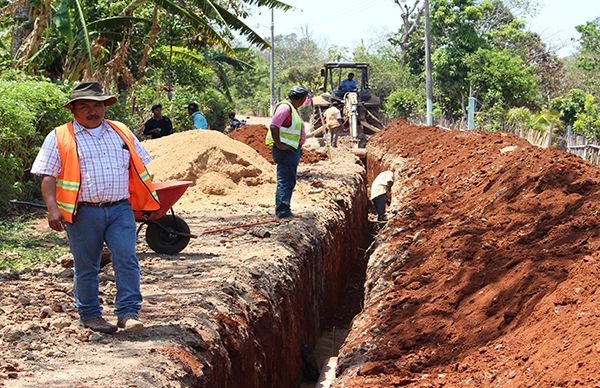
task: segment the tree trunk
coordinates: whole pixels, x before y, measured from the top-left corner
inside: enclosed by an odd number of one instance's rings
[[[19,50],[26,38],[31,32],[33,28],[33,24],[30,18],[31,4],[29,0],[24,0],[12,11],[12,16],[15,21],[12,32],[11,53],[11,57],[14,59],[18,59],[17,57]]]

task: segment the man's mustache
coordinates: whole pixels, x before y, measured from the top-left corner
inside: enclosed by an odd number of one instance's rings
[[[86,116],[86,119],[89,120],[96,120],[100,119],[100,116],[98,115],[90,115]]]

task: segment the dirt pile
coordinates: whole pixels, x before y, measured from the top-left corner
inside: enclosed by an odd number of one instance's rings
[[[180,203],[186,204],[210,195],[224,196],[229,195],[238,195],[248,189],[267,183],[274,183],[274,168],[250,147],[233,140],[218,131],[188,131],[173,134],[167,137],[144,141],[144,146],[152,156],[153,160],[148,167],[156,182],[164,182],[174,180],[181,180],[194,182]]]
[[[248,145],[254,149],[263,157],[271,163],[273,163],[271,155],[271,148],[265,144],[265,138],[267,131],[267,127],[263,125],[245,125],[228,134],[230,137]],[[320,153],[304,148],[301,160],[301,163],[315,163],[319,161],[324,160],[328,157],[324,154]]]
[[[339,387],[387,387],[397,385],[553,386],[596,385],[600,383],[600,292],[597,285],[600,272],[599,246],[600,171],[575,156],[555,150],[542,150],[510,135],[473,132],[450,132],[396,122],[369,141],[369,168],[380,170],[390,167],[385,160],[405,160],[405,166],[393,188],[396,195],[395,213],[379,237],[379,245],[368,264],[364,311],[355,318],[351,332],[341,352],[337,371]]]

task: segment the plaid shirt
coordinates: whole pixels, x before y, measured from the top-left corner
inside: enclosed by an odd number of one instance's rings
[[[79,201],[92,202],[110,202],[129,198],[129,163],[130,155],[119,135],[104,120],[98,132],[84,128],[74,119],[73,123],[78,152],[81,174],[81,190],[79,196]],[[56,142],[56,137],[54,129],[47,136],[32,166],[31,173],[38,175],[46,175],[57,177],[61,170],[61,163]],[[143,163],[147,165],[152,159],[134,135],[135,148]]]

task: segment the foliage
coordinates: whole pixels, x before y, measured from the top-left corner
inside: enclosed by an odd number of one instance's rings
[[[532,68],[524,65],[521,58],[513,56],[506,50],[480,49],[470,56],[466,62],[469,68],[468,78],[472,81],[473,90],[479,97],[480,104],[484,107],[497,106],[507,110],[513,106],[523,106],[534,99],[537,88]]]
[[[0,219],[0,256],[0,269],[14,268],[17,269],[28,268],[38,264],[56,260],[62,255],[68,252],[65,235],[50,230],[42,235],[31,235],[35,230],[31,224],[37,220],[27,217],[15,217],[10,219]]]
[[[577,31],[581,34],[579,41],[580,45],[580,50],[577,54],[575,59],[577,68],[579,74],[575,78],[579,83],[577,86],[592,94],[597,98],[600,98],[600,19],[597,19],[576,27]]]
[[[586,95],[583,112],[582,111],[577,114],[577,118],[573,125],[575,131],[584,135],[591,140],[597,140],[600,136],[600,112],[594,96],[590,95]]]
[[[564,95],[553,99],[550,103],[551,108],[560,112],[560,119],[567,125],[573,125],[577,118],[577,115],[585,110],[586,94],[582,89],[571,89]]]
[[[178,130],[187,130],[192,128],[192,124],[191,119],[187,112],[186,106],[192,102],[198,103],[200,108],[200,112],[206,117],[211,129],[222,130],[225,128],[227,121],[227,115],[232,109],[231,103],[226,100],[223,95],[213,88],[210,87],[202,91],[198,91],[191,87],[178,87],[174,93],[173,100],[162,108],[166,111],[170,111],[174,127]]]
[[[515,17],[513,11],[523,15],[530,14],[536,6],[536,2],[528,1],[474,0],[431,0],[431,37],[435,103],[441,108],[444,115],[453,121],[467,115],[466,102],[469,92],[473,90],[484,111],[478,120],[489,123],[493,120],[499,120],[497,128],[511,107],[527,105],[538,108],[541,94],[548,99],[560,94],[562,70],[562,64],[555,54],[550,53],[538,35],[525,30],[525,23]],[[391,43],[404,48],[400,58],[420,80],[424,78],[424,58],[423,27],[419,25],[404,44],[406,22],[404,29],[391,39]]]
[[[364,45],[360,45],[355,48],[353,61],[358,62],[367,62],[370,64],[369,69],[369,82],[370,88],[374,90],[376,95],[384,100],[397,89],[405,92],[409,89],[425,89],[421,85],[419,78],[412,75],[408,66],[401,62],[400,58],[401,56],[397,49],[390,45],[379,46],[371,50]]]
[[[268,63],[257,50],[251,48],[237,54],[238,58],[248,64],[252,70],[240,72],[230,68],[226,68],[226,75],[229,81],[235,110],[243,112],[252,112],[256,114],[263,113],[267,113],[270,101],[269,78],[269,72]]]
[[[53,62],[57,77],[78,80],[86,76],[101,79],[107,84],[120,81],[126,88],[134,82],[134,74],[140,77],[145,67],[143,63],[151,46],[157,39],[162,25],[168,26],[171,19],[177,19],[181,40],[197,46],[209,47],[219,46],[228,54],[234,53],[231,44],[234,30],[252,44],[264,49],[269,47],[268,42],[244,23],[237,15],[244,15],[243,6],[265,6],[287,10],[290,6],[277,0],[238,0],[225,3],[213,0],[206,0],[185,3],[169,0],[136,1],[131,3],[121,0],[115,2],[80,0],[49,0],[37,2],[27,2],[19,6],[29,8],[29,20],[25,23],[15,25],[18,30],[13,37],[24,41],[14,41],[18,51],[11,54],[16,58],[18,67],[28,66],[34,62],[48,65]],[[173,32],[170,27],[167,32]]]
[[[314,92],[322,85],[322,79],[320,75],[320,70],[326,59],[325,49],[318,44],[313,38],[308,29],[304,29],[301,36],[293,33],[288,35],[280,35],[275,37],[275,64],[276,84],[280,86],[283,95],[287,95],[287,92],[292,86],[300,84],[304,85]]]
[[[586,24],[577,26],[576,29],[581,35],[580,40],[582,56],[579,58],[578,65],[583,69],[592,71],[600,69],[600,18],[593,21],[587,22]]]
[[[62,106],[67,100],[67,94],[64,86],[53,84],[48,81],[26,77],[19,73],[9,72],[0,78],[0,135],[0,170],[4,173],[0,174],[0,210],[5,211],[8,207],[8,200],[18,197],[30,198],[39,192],[38,183],[33,181],[28,171],[46,134],[53,128],[69,120],[70,112]]]
[[[393,117],[401,117],[407,119],[424,113],[425,100],[424,91],[420,92],[413,88],[401,88],[393,91],[387,98],[384,105],[384,111],[389,115]]]

